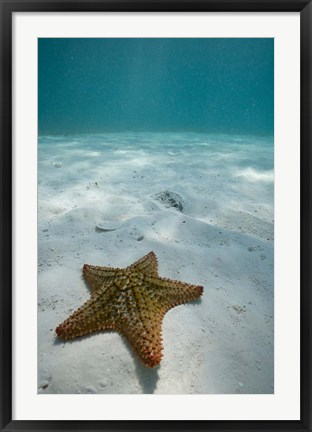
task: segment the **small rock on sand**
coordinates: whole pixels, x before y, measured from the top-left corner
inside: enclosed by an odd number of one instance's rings
[[[170,207],[176,208],[178,210],[182,212],[183,208],[183,204],[181,196],[180,196],[176,193],[166,190],[155,195],[154,198],[159,201],[163,203],[167,208]]]

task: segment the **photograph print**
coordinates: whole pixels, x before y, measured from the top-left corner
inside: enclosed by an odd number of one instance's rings
[[[274,394],[274,38],[38,38],[38,49],[38,394]]]

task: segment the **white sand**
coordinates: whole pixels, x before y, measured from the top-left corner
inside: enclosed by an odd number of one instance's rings
[[[42,137],[39,141],[39,184],[38,341],[38,393],[146,393],[169,394],[220,393],[273,393],[273,143],[265,138],[180,134],[127,134],[84,135],[68,137]],[[54,329],[89,297],[89,290],[82,278],[81,270],[84,263],[118,267],[126,266],[152,250],[158,257],[160,276],[205,286],[202,300],[173,308],[165,316],[163,324],[164,356],[159,367],[150,369],[141,364],[125,340],[116,332],[104,332],[68,342],[59,341]],[[164,190],[172,191],[183,197],[184,211],[168,208],[152,197]]]

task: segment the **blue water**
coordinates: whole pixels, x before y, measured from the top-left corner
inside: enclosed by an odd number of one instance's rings
[[[274,42],[272,38],[210,39],[178,39],[158,38],[118,39],[40,38],[38,42],[39,135],[120,132],[197,132],[228,134],[273,135],[274,117]]]

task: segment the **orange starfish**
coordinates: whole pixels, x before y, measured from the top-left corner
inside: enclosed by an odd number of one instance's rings
[[[140,358],[146,366],[153,367],[160,363],[162,356],[162,347],[161,326],[164,315],[170,308],[198,298],[203,294],[203,287],[163,278],[158,275],[158,267],[156,255],[152,252],[124,269],[107,267],[93,266],[85,264],[83,268],[83,272],[85,279],[91,287],[91,297],[67,319],[55,329],[59,337],[65,339],[75,338],[85,334],[107,329],[114,329],[126,337]]]

